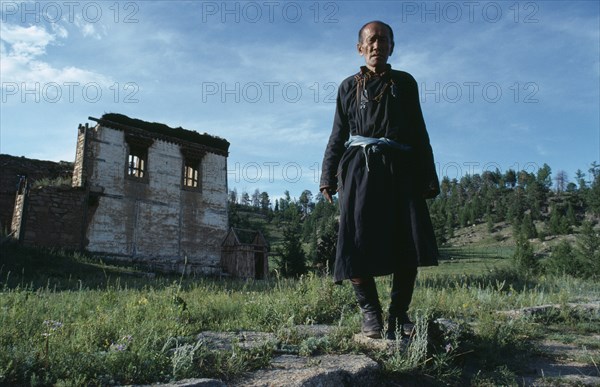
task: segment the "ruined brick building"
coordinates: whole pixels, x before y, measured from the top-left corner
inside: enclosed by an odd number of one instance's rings
[[[79,125],[77,146],[72,178],[72,187],[47,187],[29,188],[26,180],[20,183],[11,228],[15,237],[27,244],[81,249],[110,258],[142,263],[157,270],[180,271],[185,267],[188,272],[220,273],[220,248],[228,230],[227,207],[227,162],[229,142],[224,139],[179,128],[171,128],[163,124],[151,123],[112,113],[89,119],[98,123],[94,127]]]

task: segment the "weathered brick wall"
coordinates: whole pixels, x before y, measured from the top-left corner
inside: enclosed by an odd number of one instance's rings
[[[4,231],[8,231],[12,220],[19,175],[26,175],[31,185],[38,180],[44,178],[54,179],[60,177],[70,177],[72,169],[72,164],[68,162],[57,162],[31,159],[4,154],[0,154],[0,228]]]
[[[86,249],[90,251],[143,262],[162,270],[177,270],[183,267],[183,262],[187,257],[188,269],[212,273],[220,271],[220,245],[227,231],[227,220],[226,157],[207,152],[202,161],[202,188],[200,192],[182,190],[183,157],[178,144],[156,139],[148,150],[148,181],[144,182],[126,177],[127,146],[124,131],[97,126],[88,138],[92,158],[88,159],[87,171],[91,191],[98,194],[98,206],[87,232],[89,243]]]
[[[30,189],[23,214],[22,227],[23,227],[22,240],[23,244],[50,247],[59,247],[76,250],[81,247],[82,230],[85,210],[84,203],[86,204],[84,191],[65,186],[66,187],[43,187]]]

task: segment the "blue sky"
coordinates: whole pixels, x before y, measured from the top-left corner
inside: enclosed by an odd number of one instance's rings
[[[39,2],[1,1],[0,66],[2,93],[0,128],[0,153],[49,160],[74,160],[77,125],[108,111],[224,137],[231,143],[228,165],[229,188],[252,193],[256,188],[278,198],[286,189],[296,198],[306,188],[317,194],[321,159],[331,128],[337,85],[364,63],[356,51],[357,31],[368,20],[381,19],[394,27],[396,46],[389,63],[414,75],[420,87],[421,102],[440,174],[453,178],[489,170],[525,169],[533,173],[546,162],[554,172],[565,170],[572,182],[577,168],[586,172],[593,161],[600,161],[600,1],[393,1],[369,2],[347,1],[109,1]]]

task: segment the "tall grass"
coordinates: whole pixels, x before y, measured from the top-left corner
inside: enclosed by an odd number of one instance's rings
[[[208,330],[229,331],[250,330],[274,333],[283,346],[289,345],[302,355],[363,351],[350,338],[359,330],[360,316],[349,286],[337,286],[327,277],[309,274],[296,280],[275,277],[267,281],[250,281],[170,276],[145,277],[141,270],[107,265],[83,256],[57,251],[52,252],[3,246],[3,264],[0,268],[0,384],[62,385],[101,385],[163,382],[192,377],[215,377],[231,381],[246,372],[267,365],[273,354],[272,346],[267,345],[247,351],[235,346],[231,350],[215,351],[197,339],[197,333]],[[384,374],[391,377],[426,375],[447,383],[515,381],[521,359],[531,353],[527,343],[540,335],[540,322],[534,319],[508,319],[495,311],[552,303],[562,303],[585,299],[600,299],[600,284],[566,277],[524,277],[506,267],[504,260],[470,258],[461,272],[457,263],[444,263],[439,267],[421,271],[410,312],[423,335],[436,317],[450,318],[470,326],[465,335],[440,337],[435,339],[420,337],[405,352],[371,353],[383,366]],[[296,324],[332,324],[340,328],[324,338],[301,337],[292,333]],[[390,280],[384,277],[377,281],[384,306],[389,302]],[[584,320],[588,329],[600,328],[600,321],[594,317]],[[569,325],[582,319],[574,315],[567,317]]]

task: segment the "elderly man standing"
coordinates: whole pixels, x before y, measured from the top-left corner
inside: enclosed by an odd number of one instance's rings
[[[332,133],[326,148],[323,162],[320,189],[325,198],[331,202],[332,196],[339,191],[340,222],[334,274],[334,280],[338,283],[348,278],[351,282],[363,315],[362,332],[368,337],[381,338],[383,334],[382,312],[374,277],[393,274],[393,280],[386,337],[394,339],[397,332],[410,336],[413,326],[407,313],[412,297],[418,267],[437,265],[438,251],[425,199],[435,197],[439,192],[439,185],[428,135],[422,115],[416,81],[409,73],[392,69],[387,62],[394,49],[394,37],[392,27],[380,21],[371,21],[359,30],[358,52],[366,61],[358,73],[345,79],[339,87]]]

